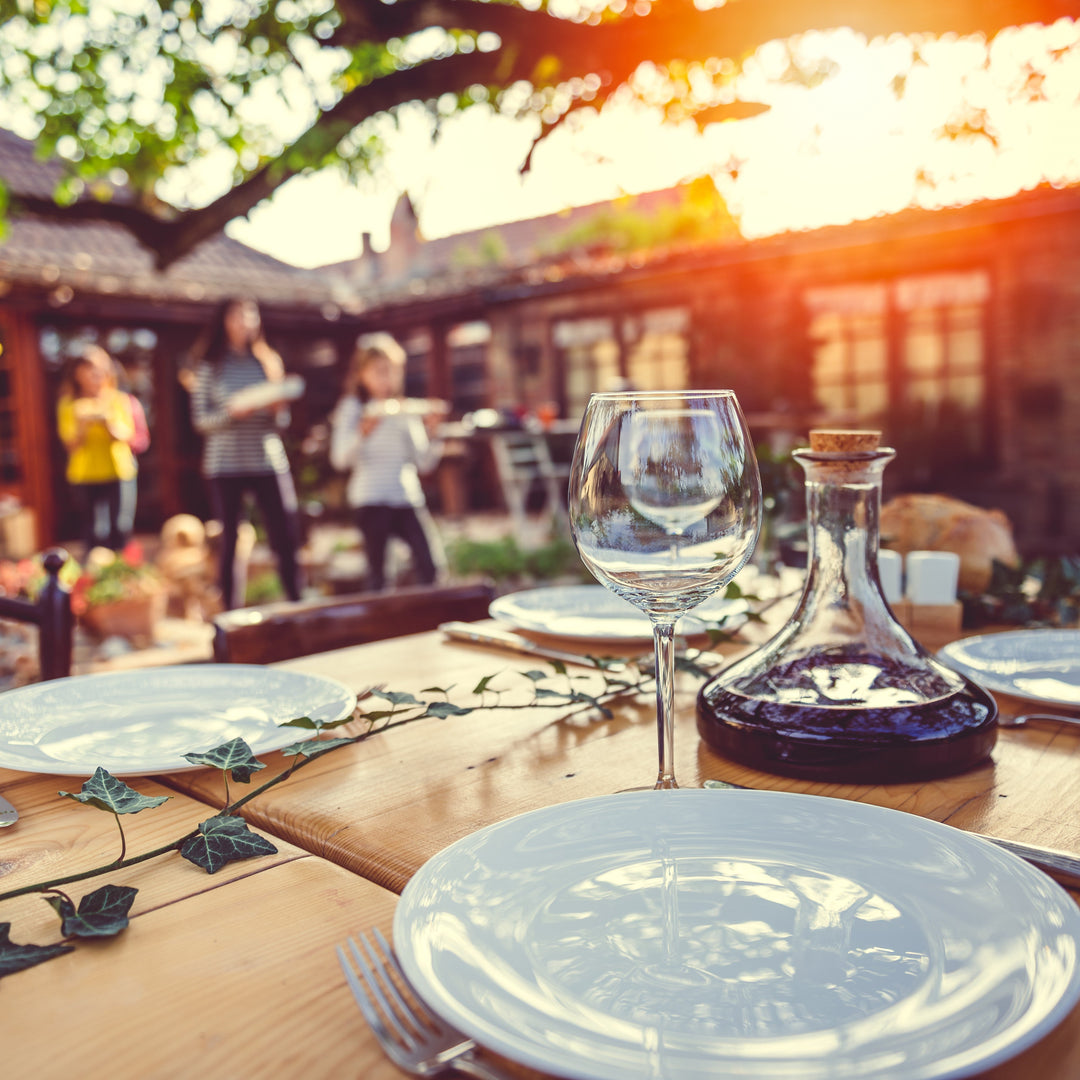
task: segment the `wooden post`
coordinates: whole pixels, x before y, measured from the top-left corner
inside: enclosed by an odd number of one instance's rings
[[[68,676],[71,670],[73,625],[70,593],[59,580],[59,572],[68,560],[68,553],[60,548],[53,548],[44,556],[44,566],[47,573],[47,580],[38,598],[41,679],[48,680]]]

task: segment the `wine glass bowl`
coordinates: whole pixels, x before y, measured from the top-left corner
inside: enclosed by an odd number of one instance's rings
[[[645,612],[653,622],[657,658],[658,732],[661,766],[657,786],[676,787],[671,760],[673,689],[673,628],[676,620],[723,588],[751,556],[759,529],[761,494],[756,458],[737,399],[731,391],[684,391],[674,392],[595,394],[587,405],[575,449],[569,484],[570,531],[584,564],[601,583]]]

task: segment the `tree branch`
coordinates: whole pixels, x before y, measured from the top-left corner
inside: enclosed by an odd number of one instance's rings
[[[523,79],[538,86],[552,86],[575,76],[598,75],[603,82],[594,103],[600,104],[643,63],[745,56],[764,42],[815,29],[848,26],[871,37],[893,33],[982,33],[991,36],[1006,26],[1080,15],[1080,0],[894,0],[873,4],[860,0],[731,0],[721,7],[699,12],[690,0],[659,0],[650,16],[621,18],[593,26],[502,3],[473,0],[401,0],[391,5],[353,0],[338,0],[344,20],[334,43],[382,42],[434,26],[494,32],[502,39],[501,49],[438,58],[388,74],[351,90],[285,150],[208,206],[160,216],[135,206],[87,200],[61,207],[44,199],[17,199],[21,209],[53,219],[110,221],[128,228],[154,255],[162,270],[273,193],[281,184],[325,157],[359,123],[409,101],[432,100],[445,93],[462,93],[474,84],[502,87]],[[733,115],[760,110],[747,102],[727,107]]]

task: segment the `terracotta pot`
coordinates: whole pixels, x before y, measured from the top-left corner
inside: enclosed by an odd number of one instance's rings
[[[120,636],[133,641],[142,640],[152,641],[155,623],[164,616],[167,599],[166,591],[162,590],[151,594],[132,597],[90,607],[81,617],[83,624],[92,632],[100,637]]]

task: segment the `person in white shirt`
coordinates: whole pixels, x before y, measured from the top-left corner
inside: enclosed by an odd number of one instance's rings
[[[386,585],[386,547],[391,536],[398,536],[410,547],[416,577],[422,584],[434,583],[443,560],[441,545],[427,509],[419,475],[435,467],[443,448],[428,436],[442,416],[436,409],[421,416],[403,398],[405,352],[389,334],[366,335],[356,349],[331,426],[330,461],[334,468],[351,473],[346,490],[348,504],[355,509],[369,565],[368,588],[381,591]]]

